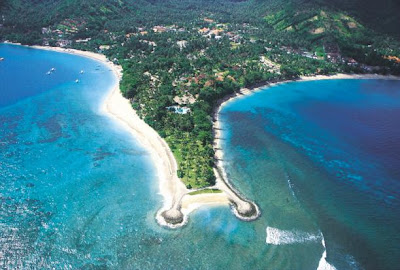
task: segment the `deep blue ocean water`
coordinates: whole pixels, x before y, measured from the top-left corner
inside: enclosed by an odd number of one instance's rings
[[[162,204],[156,172],[148,154],[125,129],[102,112],[101,104],[116,79],[106,67],[92,60],[76,56],[9,45],[0,45],[0,57],[6,57],[0,64],[0,268],[14,269],[314,269],[328,267],[323,255],[326,247],[327,261],[338,269],[395,269],[399,263],[399,181],[398,151],[399,83],[390,81],[328,81],[293,83],[278,86],[228,104],[222,111],[226,168],[234,184],[249,198],[254,199],[262,209],[262,216],[254,222],[239,221],[227,207],[203,208],[191,215],[187,226],[177,230],[162,228],[156,223],[155,214]],[[52,66],[57,70],[50,75],[45,74]]]

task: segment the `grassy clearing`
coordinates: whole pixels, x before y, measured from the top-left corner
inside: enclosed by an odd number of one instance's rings
[[[189,193],[189,195],[207,194],[208,193],[222,193],[222,191],[218,189],[204,189],[195,191]]]

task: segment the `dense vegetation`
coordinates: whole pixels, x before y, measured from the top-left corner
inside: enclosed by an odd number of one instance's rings
[[[388,35],[377,32],[385,23],[375,27],[362,8],[359,13],[350,8],[358,1],[306,1],[253,0],[245,1],[223,0],[216,1],[206,0],[129,1],[125,0],[102,1],[62,0],[29,1],[24,0],[7,0],[0,5],[3,22],[0,31],[0,38],[30,44],[44,44],[103,52],[113,61],[123,66],[124,73],[120,88],[141,117],[164,137],[170,146],[179,164],[178,175],[190,189],[212,185],[216,181],[213,173],[214,157],[212,127],[213,110],[220,99],[241,89],[270,81],[296,78],[301,75],[328,74],[342,72],[400,74],[400,48],[398,40]],[[384,10],[386,18],[391,23],[399,19],[388,10]],[[349,12],[334,8],[333,2],[343,7],[350,6]],[[396,7],[394,1],[384,0]],[[399,29],[393,28],[388,32],[395,32]]]

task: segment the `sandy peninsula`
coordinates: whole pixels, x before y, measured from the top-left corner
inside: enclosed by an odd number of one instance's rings
[[[252,216],[258,216],[258,208],[244,200],[228,185],[219,177],[217,177],[217,184],[211,188],[218,189],[222,191],[221,193],[202,193],[194,195],[189,194],[195,190],[189,190],[177,176],[177,172],[178,166],[175,158],[167,143],[161,138],[157,132],[143,121],[132,107],[129,101],[123,97],[118,83],[112,90],[104,103],[104,111],[129,129],[131,133],[150,153],[153,161],[157,169],[158,175],[160,193],[164,198],[163,207],[156,213],[156,218],[159,224],[172,228],[176,228],[182,226],[187,222],[189,213],[202,206],[231,205],[234,212],[239,218],[246,219],[253,219]],[[120,79],[122,78],[122,68],[105,59],[105,62],[114,72],[116,76]],[[84,52],[86,56],[96,56],[98,60],[105,56]]]
[[[158,133],[143,121],[132,107],[128,99],[123,97],[119,87],[119,82],[122,77],[122,67],[108,60],[105,55],[97,53],[72,49],[55,47],[41,46],[30,46],[31,48],[54,51],[62,53],[66,53],[86,57],[103,63],[113,72],[118,79],[116,84],[110,90],[101,108],[104,112],[117,121],[129,131],[150,154],[153,161],[156,167],[160,194],[163,198],[163,207],[157,212],[156,217],[159,224],[172,228],[176,228],[182,226],[187,222],[189,213],[202,206],[231,205],[234,213],[241,219],[252,219],[257,216],[259,212],[257,206],[254,204],[242,199],[234,189],[228,184],[224,182],[224,178],[219,170],[215,169],[216,177],[217,175],[216,185],[209,188],[222,190],[220,193],[200,193],[192,196],[190,193],[197,190],[189,190],[177,176],[177,172],[178,166],[172,152],[164,139],[161,138]]]

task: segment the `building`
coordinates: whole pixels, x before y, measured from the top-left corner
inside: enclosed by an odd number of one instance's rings
[[[190,108],[186,107],[174,106],[170,106],[165,109],[168,109],[170,111],[171,111],[178,114],[186,114],[190,112]]]
[[[154,26],[153,29],[154,32],[158,33],[162,33],[167,31],[167,28],[163,26]]]
[[[85,39],[78,39],[74,41],[77,43],[85,43],[91,40],[91,38],[87,38]]]
[[[105,50],[109,50],[110,49],[110,45],[101,45],[100,44],[99,49],[103,51]]]

